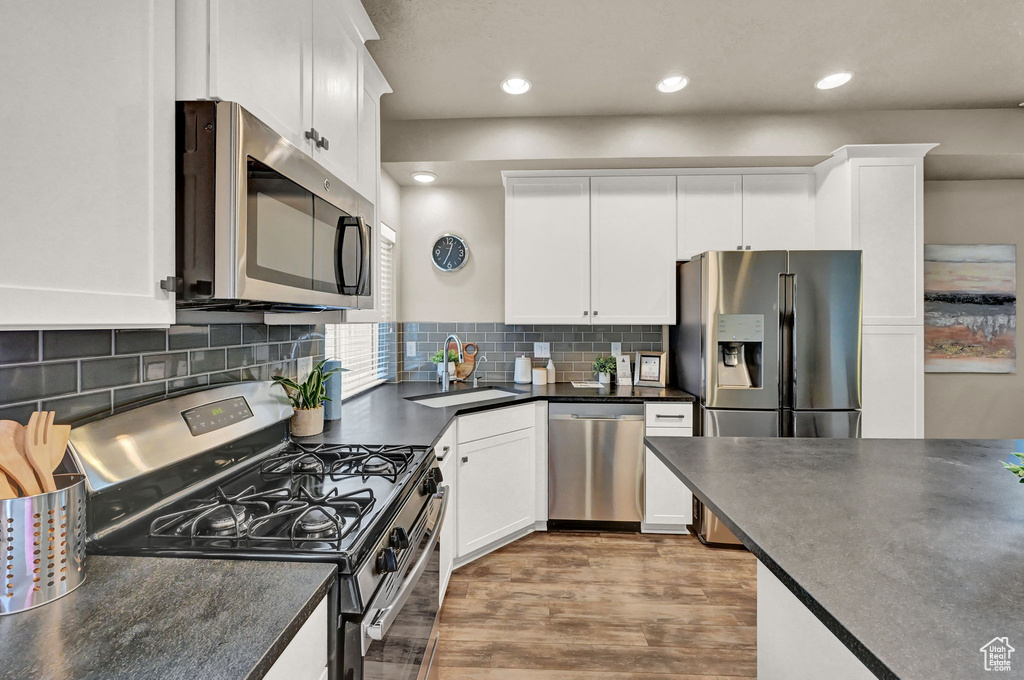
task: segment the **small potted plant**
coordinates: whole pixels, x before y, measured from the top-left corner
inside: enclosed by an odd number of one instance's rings
[[[325,360],[318,363],[301,383],[284,376],[273,376],[273,381],[283,387],[288,395],[295,410],[291,420],[291,433],[295,436],[309,436],[320,434],[324,427],[324,402],[330,400],[326,393],[326,378],[335,373],[347,370],[339,368],[324,371]]]
[[[448,350],[448,367],[449,381],[454,381],[456,368],[458,359],[458,352],[455,350]],[[443,363],[443,350],[439,350],[429,359],[436,365],[439,378],[443,377],[444,368]]]
[[[598,382],[605,384],[610,384],[611,380],[611,374],[616,373],[616,359],[613,357],[598,357],[593,363],[593,370],[598,376]]]
[[[1017,463],[1013,463],[1002,461],[1003,466],[1019,478],[1020,483],[1024,483],[1024,454],[1018,452],[1014,452],[1013,455],[1018,459]]]

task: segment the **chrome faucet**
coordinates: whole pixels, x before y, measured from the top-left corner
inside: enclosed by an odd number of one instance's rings
[[[448,392],[450,388],[449,373],[448,348],[450,341],[454,340],[457,347],[457,362],[461,363],[464,359],[463,348],[462,344],[458,337],[454,334],[450,334],[445,340],[442,346],[442,356],[443,370],[441,378],[442,382],[442,392]]]

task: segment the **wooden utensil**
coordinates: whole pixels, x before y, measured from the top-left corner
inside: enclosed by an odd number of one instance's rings
[[[0,420],[0,469],[27,495],[36,495],[41,493],[41,489],[31,466],[25,456],[24,449],[24,428],[17,422],[6,420]]]
[[[50,450],[52,456],[51,461],[51,470],[56,470],[63,461],[66,453],[71,430],[71,425],[59,425],[55,424],[50,428],[53,444]]]
[[[24,450],[27,459],[41,484],[42,490],[46,492],[57,491],[52,474],[50,444],[52,440],[52,429],[55,412],[33,412],[25,431],[25,441]]]
[[[12,486],[5,473],[0,470],[0,500],[18,498],[19,494],[16,489]]]
[[[463,349],[464,360],[456,368],[456,379],[465,380],[472,374],[475,369],[476,356],[478,352],[478,346],[474,343],[467,343]],[[471,354],[469,350],[471,346],[473,350]]]

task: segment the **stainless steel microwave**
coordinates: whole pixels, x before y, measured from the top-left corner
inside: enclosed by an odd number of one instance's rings
[[[238,104],[230,102],[192,101],[177,103],[177,203],[176,282],[179,306],[197,309],[262,309],[271,310],[350,309],[373,308],[373,205]]]

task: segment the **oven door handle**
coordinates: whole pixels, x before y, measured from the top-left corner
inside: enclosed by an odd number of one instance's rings
[[[440,511],[431,537],[427,545],[415,564],[410,571],[408,577],[390,605],[379,610],[374,616],[366,631],[367,636],[374,640],[382,640],[405,604],[423,573],[437,544],[449,501],[450,487],[446,485],[442,487],[438,494],[442,500]]]

